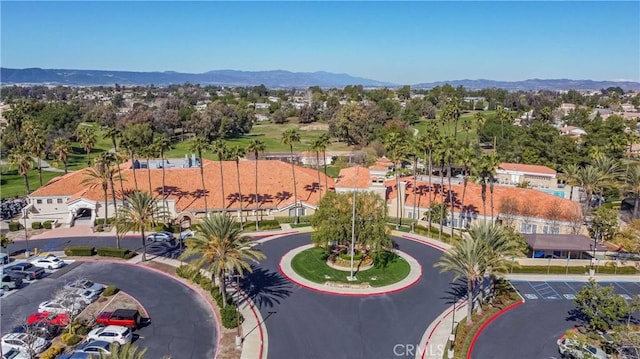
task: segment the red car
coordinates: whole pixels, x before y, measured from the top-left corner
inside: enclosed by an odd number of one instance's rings
[[[118,309],[112,312],[102,312],[95,321],[100,325],[114,325],[123,326],[135,329],[139,327],[142,323],[148,321],[148,318],[142,318],[138,310],[132,309]]]
[[[49,324],[61,326],[66,326],[69,322],[69,318],[67,314],[58,314],[46,312],[36,312],[28,317],[27,323],[30,324],[38,322],[45,322]]]

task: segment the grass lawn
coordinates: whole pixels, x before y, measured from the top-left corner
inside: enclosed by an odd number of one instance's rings
[[[335,282],[348,282],[346,278],[350,273],[346,271],[341,271],[328,267],[322,256],[325,249],[314,247],[301,252],[294,257],[291,264],[294,271],[301,276],[316,283],[324,283],[329,280]],[[367,282],[373,287],[379,287],[389,285],[397,282],[405,278],[410,273],[410,265],[402,258],[398,257],[395,261],[391,263],[385,268],[372,268],[362,272],[356,273],[357,280],[348,283],[361,283]],[[371,277],[378,277],[372,281]],[[325,276],[332,277],[326,280]]]
[[[0,185],[0,198],[9,198],[17,196],[26,196],[26,191],[23,177],[17,173],[17,169],[3,165],[1,170]],[[37,168],[29,171],[28,177],[30,189],[32,191],[40,187],[39,182],[39,178]],[[43,185],[53,178],[64,174],[65,173],[43,171],[42,173],[43,181]]]

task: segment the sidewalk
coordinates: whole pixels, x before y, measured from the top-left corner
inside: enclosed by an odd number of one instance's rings
[[[640,275],[624,275],[596,274],[593,276],[586,274],[581,275],[579,274],[571,274],[567,275],[561,274],[550,275],[536,274],[509,274],[505,275],[506,280],[515,281],[565,281],[586,282],[593,278],[598,282],[640,282]]]
[[[467,307],[466,300],[456,304],[455,311],[453,305],[446,310],[432,322],[425,332],[416,351],[416,359],[442,359],[445,352],[446,344],[449,339],[455,324],[466,318]]]

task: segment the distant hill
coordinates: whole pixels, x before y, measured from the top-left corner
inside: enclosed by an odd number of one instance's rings
[[[120,71],[89,70],[46,69],[34,68],[20,69],[0,68],[0,79],[2,84],[37,84],[81,86],[114,85],[156,85],[161,86],[188,82],[194,84],[228,86],[253,86],[262,84],[270,88],[306,88],[311,86],[330,87],[343,87],[349,85],[362,85],[366,87],[374,87],[395,86],[395,84],[341,74],[325,72],[291,72],[282,70],[268,71],[251,71],[217,70],[198,74],[171,72],[142,72]]]
[[[197,74],[168,71],[164,72],[148,72],[88,70],[50,69],[32,68],[22,69],[0,68],[0,84],[5,85],[18,84],[27,85],[36,84],[78,86],[111,86],[115,84],[126,85],[153,85],[162,86],[188,82],[194,84],[228,86],[254,86],[262,84],[270,88],[306,88],[312,86],[341,88],[348,85],[361,85],[365,87],[397,87],[397,84],[341,74],[321,71],[315,72],[293,72],[281,70],[259,71],[216,70]],[[463,86],[468,89],[499,88],[511,91],[520,90],[536,90],[547,89],[551,90],[588,89],[597,90],[610,87],[620,87],[624,90],[640,91],[640,82],[629,82],[557,79],[532,79],[521,81],[497,81],[481,79],[475,80],[466,79],[415,84],[412,88],[431,88],[449,83],[453,86]]]
[[[510,91],[525,90],[541,90],[545,89],[550,90],[597,90],[612,87],[619,87],[626,91],[632,90],[635,91],[640,91],[640,83],[628,81],[605,81],[583,80],[559,79],[531,79],[520,81],[498,81],[482,79],[474,80],[465,79],[465,80],[444,81],[428,83],[422,83],[413,85],[414,88],[432,88],[437,86],[441,86],[447,83],[455,87],[462,86],[467,89],[476,90],[487,88],[500,88]]]

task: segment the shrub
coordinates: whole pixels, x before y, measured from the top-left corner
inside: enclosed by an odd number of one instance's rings
[[[44,222],[43,223],[43,227],[46,229],[52,229],[53,224],[52,226],[53,221],[49,220],[48,220]]]
[[[276,220],[265,220],[259,222],[259,229],[262,230],[279,229],[281,228],[280,224],[281,223]]]
[[[347,252],[343,252],[339,254],[339,257],[344,260],[351,260],[351,254],[349,249]],[[356,261],[361,260],[363,257],[363,253],[359,251],[356,250],[353,259]]]
[[[79,324],[79,326],[75,329],[76,334],[80,335],[85,336],[91,331],[91,327],[90,327],[86,325]]]
[[[184,278],[190,278],[193,273],[194,269],[192,266],[188,265],[180,265],[182,266],[176,268],[176,274],[181,277]]]
[[[93,256],[96,252],[95,253],[95,248],[90,246],[67,246],[69,247],[65,247],[64,251],[67,256]]]
[[[117,293],[119,290],[116,286],[112,285],[108,285],[102,293],[102,296],[107,297],[109,297]]]
[[[156,224],[153,228],[154,231],[157,232],[164,231],[165,229],[165,225],[161,223],[160,224]]]
[[[374,261],[374,266],[377,268],[384,268],[388,266],[392,262],[396,261],[399,256],[395,253],[388,251],[378,251],[373,253],[372,257]]]
[[[209,292],[212,290],[213,286],[211,279],[203,276],[199,276],[199,280],[198,283],[202,289]]]
[[[61,335],[61,339],[62,343],[68,346],[72,346],[78,344],[82,339],[80,336],[69,333],[66,333]]]
[[[123,248],[106,247],[102,247],[97,249],[97,254],[100,256],[112,257],[121,258],[126,258],[128,254],[132,253],[129,249]]]
[[[104,218],[96,218],[95,222],[93,223],[96,225],[102,225],[103,227],[105,226],[105,222]],[[107,218],[107,220],[106,224],[109,225],[113,224],[115,222],[115,218],[111,217],[112,218]]]
[[[288,216],[290,217],[279,217],[277,218],[277,222],[282,223],[295,223],[297,217],[293,216]],[[302,223],[310,223],[313,217],[314,216],[308,215],[310,216],[300,216],[299,218],[299,222]]]
[[[103,232],[104,230],[104,228],[102,224],[98,224],[97,226],[96,224],[95,231],[98,232]]]
[[[32,222],[31,225],[32,229],[41,229],[42,227],[42,223],[38,221],[34,221],[36,222]]]
[[[64,351],[64,347],[56,345],[53,345],[48,349],[41,354],[40,353],[40,358],[43,359],[54,359]]]
[[[19,222],[11,222],[7,225],[9,226],[9,231],[17,231],[24,228]]]
[[[212,286],[211,293],[212,296],[216,302],[219,308],[222,308],[223,301],[222,300],[222,295],[218,286]],[[231,295],[227,295],[226,297],[227,301],[226,305],[232,305],[233,303],[233,299]]]
[[[238,311],[236,305],[228,305],[220,310],[222,324],[225,328],[230,329],[235,328],[238,324],[238,322],[242,323],[242,317]]]

